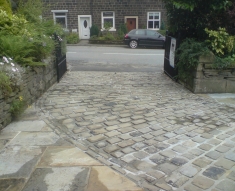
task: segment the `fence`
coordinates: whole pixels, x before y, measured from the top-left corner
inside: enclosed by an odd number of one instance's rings
[[[61,81],[60,80],[66,72],[67,70],[66,58],[66,54],[64,53],[63,55],[62,46],[62,41],[63,41],[58,35],[54,34],[54,38],[56,42],[55,55],[56,56],[55,61],[56,66],[57,70],[57,82]]]

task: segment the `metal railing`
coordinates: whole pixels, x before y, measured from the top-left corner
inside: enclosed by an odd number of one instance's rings
[[[55,62],[57,70],[57,82],[61,81],[60,80],[66,72],[67,70],[66,56],[65,52],[63,55],[62,47],[62,43],[63,39],[59,36],[55,34],[54,33],[54,38],[56,42],[55,55],[56,59],[55,57]]]

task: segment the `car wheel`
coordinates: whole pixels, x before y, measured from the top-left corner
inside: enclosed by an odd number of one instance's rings
[[[130,48],[137,48],[138,46],[138,42],[135,40],[131,40],[129,43]]]

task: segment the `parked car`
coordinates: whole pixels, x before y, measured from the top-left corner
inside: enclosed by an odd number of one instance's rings
[[[132,30],[124,36],[124,43],[128,45],[129,45],[130,48],[136,48],[139,46],[144,46],[164,48],[165,46],[165,36],[162,35],[156,31],[147,29],[136,29]]]

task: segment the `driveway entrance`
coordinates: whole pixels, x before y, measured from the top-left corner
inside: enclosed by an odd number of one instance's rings
[[[235,128],[235,107],[220,104],[208,97],[195,95],[173,81],[162,72],[115,72],[75,71],[67,73],[60,83],[56,84],[44,94],[38,103],[43,111],[47,114],[55,132],[59,132],[59,136],[65,137],[82,150],[97,160],[134,181],[146,190],[188,190],[234,190],[235,160],[234,156]]]

